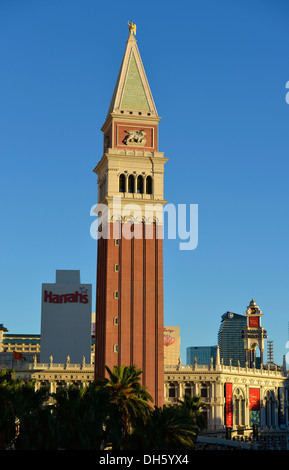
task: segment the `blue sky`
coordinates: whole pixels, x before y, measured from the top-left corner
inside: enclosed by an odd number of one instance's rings
[[[114,1],[107,3],[90,0],[0,0],[0,127],[0,181],[1,211],[0,252],[0,321],[13,333],[40,333],[41,283],[54,282],[56,269],[80,269],[82,282],[96,284],[96,245],[90,234],[90,209],[96,202],[97,187],[96,176],[92,170],[102,155],[102,134],[100,130],[106,115],[128,36],[127,21],[132,19],[137,25],[137,42],[158,111],[161,117],[159,149],[168,159],[165,176],[165,197],[172,204],[199,204],[199,242],[196,251],[179,251],[179,240],[164,240],[164,269],[165,325],[181,327],[181,354],[184,363],[186,346],[217,345],[217,335],[222,314],[229,310],[242,315],[253,296],[263,312],[262,323],[274,345],[274,360],[280,363],[287,351],[289,312],[288,276],[289,256],[288,190],[289,106],[286,102],[286,84],[289,79],[289,3],[284,0],[227,0],[146,2]]]

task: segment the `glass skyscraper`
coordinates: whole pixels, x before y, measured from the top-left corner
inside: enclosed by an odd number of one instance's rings
[[[217,346],[194,346],[190,347],[187,347],[186,352],[187,358],[187,364],[194,364],[196,357],[197,363],[197,364],[202,365],[210,365],[211,363],[211,358],[213,358],[213,365],[215,365],[216,354]]]
[[[241,367],[244,367],[246,359],[244,345],[244,341],[242,337],[242,330],[247,326],[247,320],[246,316],[230,312],[226,312],[226,313],[222,315],[221,323],[218,334],[218,342],[220,353],[220,359],[223,360],[224,365],[230,365],[230,359],[232,359],[232,366],[238,366],[238,360]]]

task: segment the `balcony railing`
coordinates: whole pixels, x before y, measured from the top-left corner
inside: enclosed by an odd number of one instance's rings
[[[269,376],[275,376],[280,377],[284,376],[284,371],[266,368],[260,368],[262,369],[237,366],[225,365],[222,364],[217,366],[209,365],[205,365],[195,364],[193,365],[179,365],[165,366],[165,373],[186,373],[199,372],[197,371],[204,372],[214,371],[221,372],[236,372],[246,374],[262,375]]]

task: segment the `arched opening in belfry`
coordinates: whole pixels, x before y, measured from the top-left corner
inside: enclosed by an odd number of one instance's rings
[[[119,192],[125,192],[125,175],[123,174],[121,174],[119,178]]]
[[[128,180],[128,192],[130,193],[134,193],[135,191],[135,180],[133,175],[129,175]]]
[[[144,189],[143,186],[144,186],[143,182],[143,178],[140,174],[137,179],[137,193],[143,194],[144,191],[142,190]]]
[[[152,194],[152,180],[151,176],[147,176],[146,181],[146,194]]]
[[[253,367],[260,368],[261,362],[261,355],[260,350],[257,343],[255,343],[251,345],[250,354],[250,367]]]

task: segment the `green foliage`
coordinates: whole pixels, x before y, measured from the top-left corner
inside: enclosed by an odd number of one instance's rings
[[[98,390],[107,395],[109,404],[107,414],[107,418],[105,423],[106,429],[106,437],[107,441],[111,446],[113,450],[120,449],[126,449],[128,445],[128,441],[131,428],[140,423],[145,424],[150,416],[151,406],[148,402],[153,400],[146,388],[142,386],[140,382],[141,370],[133,366],[128,366],[114,367],[112,372],[107,366],[106,369],[110,378],[102,378],[97,384]]]
[[[57,440],[54,434],[54,418],[47,403],[49,396],[48,389],[44,388],[36,391],[34,382],[27,382],[13,377],[13,372],[6,369],[0,371],[0,449],[5,449],[10,446],[14,445],[16,449],[24,449],[28,450],[33,449],[46,449],[57,448]]]
[[[207,425],[207,421],[203,414],[201,413],[202,409],[205,405],[201,400],[200,397],[196,396],[191,397],[191,396],[186,394],[184,398],[184,400],[179,400],[179,404],[188,411],[189,414],[191,418],[194,422],[197,428],[197,429],[201,430],[205,429]]]
[[[146,388],[141,385],[141,377],[142,371],[134,366],[123,366],[110,369],[106,367],[108,377],[85,387],[72,386],[58,389],[56,393],[50,394],[44,386],[36,391],[34,382],[28,383],[13,377],[13,372],[8,370],[0,370],[0,450],[6,449],[13,445],[18,450],[28,450],[32,449],[45,450],[61,449],[72,450],[130,449],[135,450],[163,450],[168,451],[194,449],[199,429],[203,429],[206,424],[201,412],[203,404],[198,397],[186,397],[176,406],[151,407],[152,398]]]
[[[86,387],[79,388],[75,386],[71,386],[67,388],[61,388],[51,397],[54,399],[53,412],[58,426],[59,438],[59,447],[68,450],[98,450],[102,447],[105,440],[105,435],[104,424],[106,419],[108,406],[108,397],[104,394],[97,391],[94,383]]]
[[[0,450],[6,449],[10,445],[11,445],[16,437],[17,427],[16,428],[17,420],[17,416],[15,406],[15,402],[14,398],[18,385],[18,381],[13,382],[12,377],[12,372],[6,369],[4,370],[0,370]]]
[[[163,405],[163,407],[155,407],[146,426],[136,428],[131,437],[130,444],[130,449],[149,450],[155,451],[160,450],[165,451],[188,450],[194,449],[197,435],[197,428],[189,413],[184,407],[178,406],[176,407]]]

